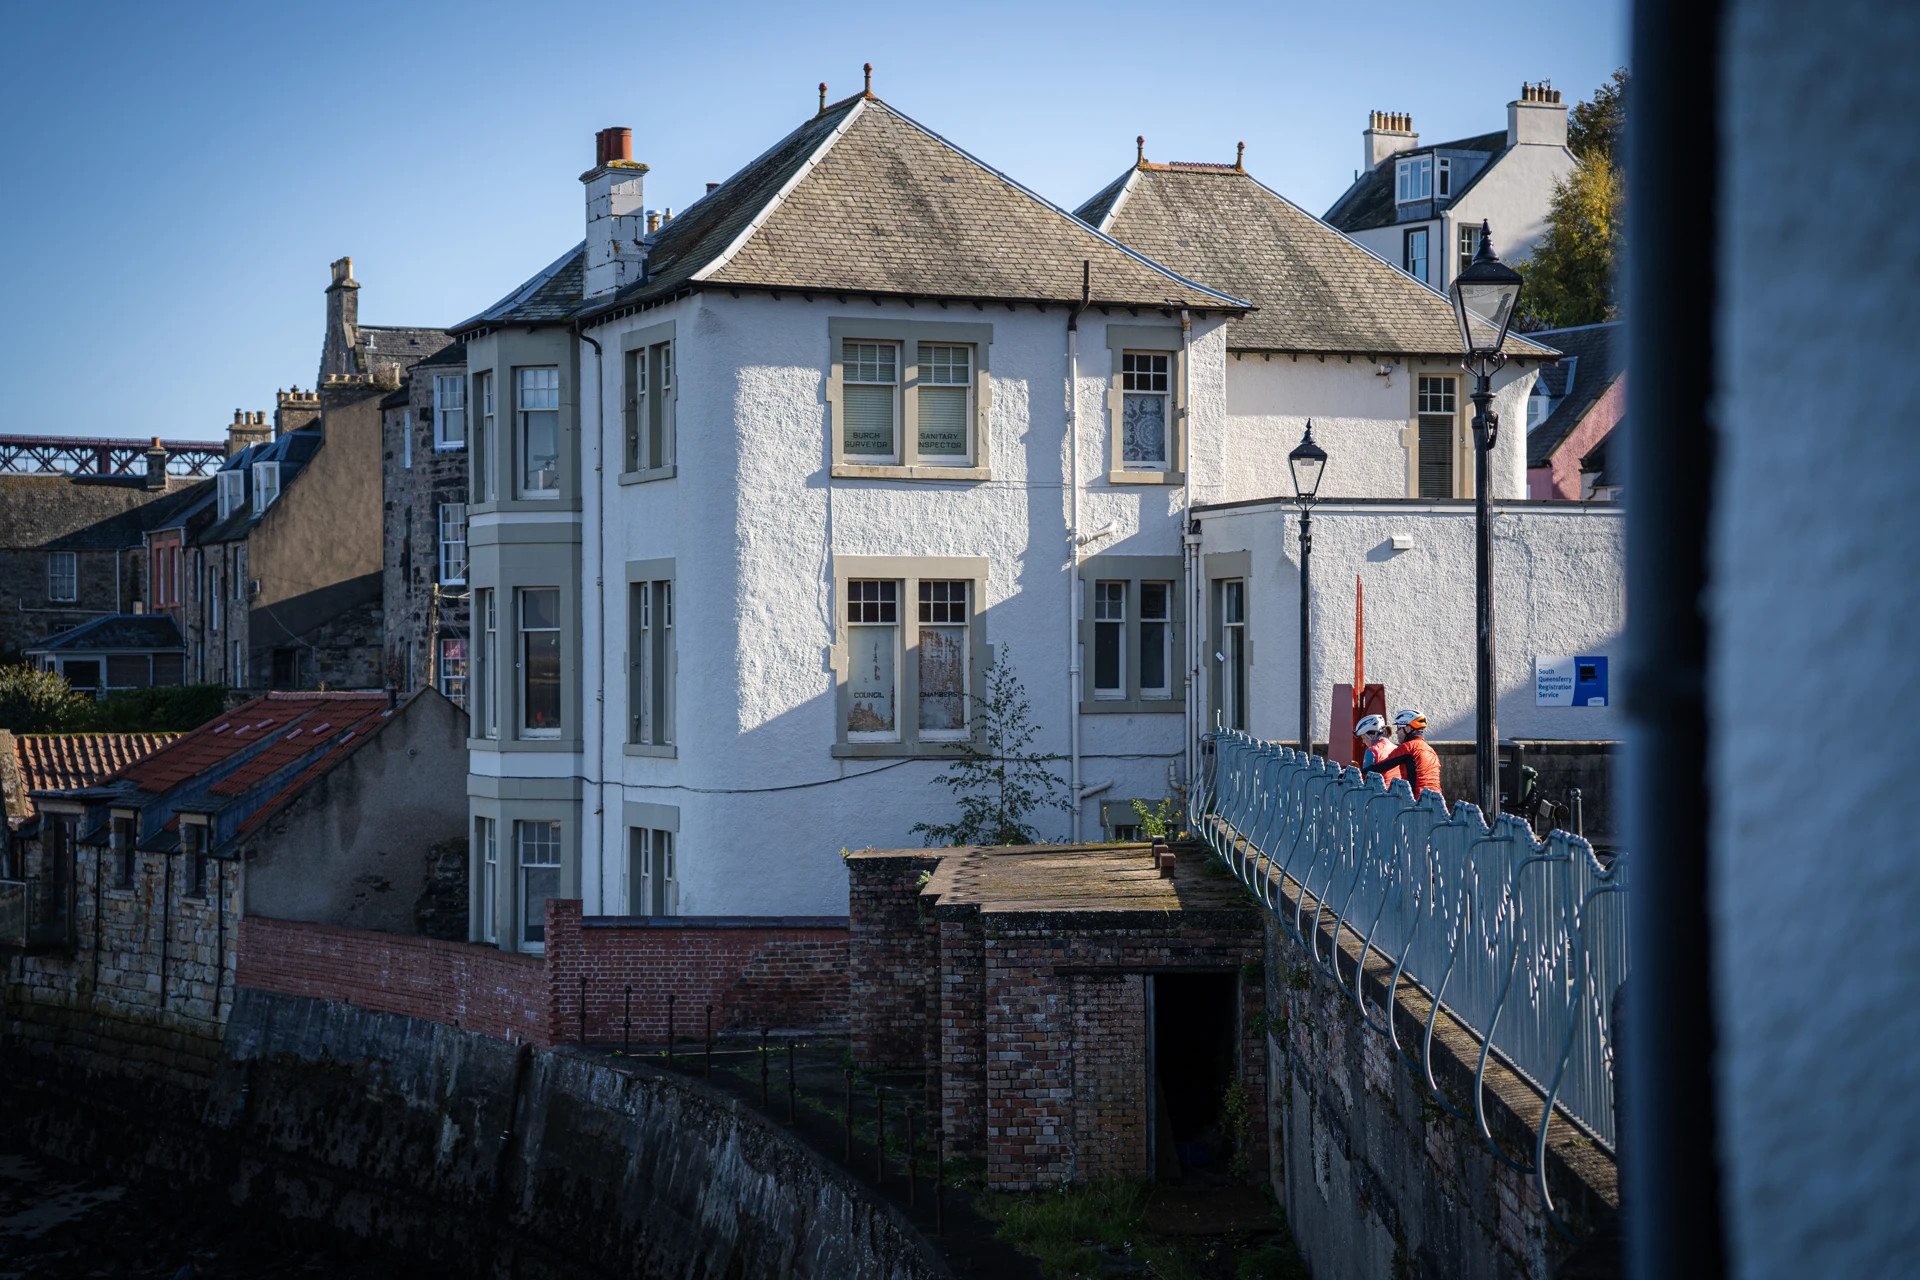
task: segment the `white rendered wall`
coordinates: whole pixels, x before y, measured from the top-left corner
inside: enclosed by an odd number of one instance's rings
[[[1314,511],[1312,563],[1313,735],[1323,741],[1328,731],[1333,685],[1352,680],[1356,574],[1365,583],[1366,678],[1385,685],[1391,708],[1414,706],[1428,714],[1432,739],[1472,739],[1475,731],[1474,513],[1470,504],[1355,504],[1321,506]],[[1584,740],[1619,738],[1621,715],[1612,708],[1536,707],[1533,659],[1539,655],[1605,655],[1617,659],[1624,620],[1624,519],[1618,508],[1513,503],[1495,508],[1495,596],[1499,726],[1502,737]],[[1249,728],[1257,737],[1298,740],[1299,518],[1296,508],[1261,504],[1236,510],[1202,513],[1203,553],[1249,552]],[[1413,549],[1395,552],[1390,544],[1396,534],[1412,539]]]
[[[987,557],[987,642],[1010,648],[1048,752],[1068,750],[1064,312],[945,310],[707,294],[596,329],[608,352],[617,352],[623,330],[677,322],[677,474],[673,479],[621,487],[609,465],[598,482],[605,509],[604,618],[590,604],[588,625],[608,654],[603,853],[582,869],[584,882],[605,884],[604,912],[623,909],[624,801],[677,806],[681,914],[844,914],[847,896],[840,848],[918,845],[911,824],[951,818],[949,793],[933,784],[945,761],[834,758],[837,708],[828,652],[836,638],[833,555]],[[990,482],[830,479],[825,390],[830,317],[993,324]],[[1081,320],[1083,528],[1119,523],[1089,554],[1179,555],[1179,486],[1109,486],[1106,396],[1112,366],[1101,315]],[[624,754],[625,561],[671,557],[676,571],[677,758],[632,757]],[[1181,715],[1086,715],[1083,722],[1084,781],[1116,784],[1099,800],[1167,794],[1166,764],[1183,750]],[[1225,417],[1222,322],[1196,322],[1192,405],[1196,436],[1218,437]],[[619,359],[608,358],[605,404],[621,404]],[[1063,839],[1070,820],[1060,812],[1039,818],[1040,830]],[[1206,484],[1223,487],[1213,462],[1195,462]],[[1087,831],[1098,834],[1098,800],[1086,803]],[[589,495],[586,525],[600,518]]]
[[[1429,230],[1429,279],[1425,282],[1436,288],[1442,287],[1445,279],[1438,260],[1445,225],[1438,219],[1415,220],[1348,233],[1349,237],[1397,269],[1404,269],[1404,235],[1407,229],[1424,226]]]
[[[1861,728],[1886,723],[1899,740],[1920,697],[1920,579],[1907,538],[1920,466],[1920,372],[1913,355],[1920,259],[1909,213],[1920,194],[1920,134],[1885,94],[1920,66],[1920,10],[1853,0],[1819,6],[1747,0],[1728,5],[1723,65],[1718,358],[1720,448],[1711,575],[1713,860],[1708,877],[1715,960],[1721,1162],[1732,1275],[1744,1277],[1888,1277],[1914,1274],[1913,1194],[1920,1181],[1920,865],[1916,855],[1916,768],[1905,752],[1863,743]]]
[[[1564,145],[1523,144],[1507,150],[1449,210],[1448,265],[1444,279],[1451,281],[1454,260],[1458,254],[1458,226],[1489,224],[1495,252],[1506,262],[1528,258],[1545,232],[1554,184],[1572,174],[1578,162]]]
[[[1416,414],[1415,392],[1419,373],[1454,375],[1461,393],[1461,423],[1471,422],[1471,380],[1454,361],[1383,357],[1377,361],[1339,356],[1265,356],[1254,354],[1227,358],[1227,431],[1206,445],[1210,476],[1220,481],[1196,492],[1195,503],[1245,500],[1294,493],[1286,455],[1298,444],[1308,418],[1313,420],[1316,441],[1330,454],[1320,493],[1327,497],[1407,497],[1412,491],[1410,429]],[[1514,429],[1502,429],[1492,460],[1495,498],[1525,497],[1525,402],[1537,377],[1537,365],[1515,361],[1504,367],[1493,379],[1496,412]],[[1455,457],[1460,497],[1473,493],[1472,453]],[[1383,362],[1391,371],[1384,377],[1377,372]]]

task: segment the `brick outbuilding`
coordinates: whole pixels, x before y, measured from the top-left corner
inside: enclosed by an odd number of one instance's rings
[[[854,1061],[863,1068],[925,1068],[952,1157],[983,1160],[989,1185],[1011,1190],[1116,1177],[1163,1179],[1265,1168],[1265,1036],[1257,1032],[1262,1003],[1263,936],[1259,912],[1233,879],[1196,851],[1176,859],[1165,876],[1148,846],[1135,844],[868,851],[849,855],[851,1022]]]

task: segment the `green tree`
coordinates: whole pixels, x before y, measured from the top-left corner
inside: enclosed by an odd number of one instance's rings
[[[227,686],[218,684],[200,684],[127,689],[114,692],[97,702],[87,699],[69,727],[76,731],[126,733],[189,732],[217,716],[225,709]]]
[[[1535,330],[1599,323],[1619,318],[1614,282],[1622,245],[1625,193],[1620,163],[1630,76],[1623,67],[1595,92],[1591,100],[1574,104],[1569,119],[1569,146],[1579,161],[1572,175],[1556,184],[1549,211],[1547,232],[1529,258],[1514,264],[1527,281],[1517,328]]]
[[[910,829],[929,845],[1011,845],[1043,842],[1031,822],[1038,810],[1056,808],[1071,813],[1071,804],[1061,793],[1065,785],[1051,767],[1061,756],[1035,753],[1029,747],[1041,729],[1033,723],[1024,687],[1012,670],[1008,648],[1003,644],[985,671],[986,696],[974,695],[973,737],[943,775],[932,781],[951,790],[960,805],[959,819],[950,823],[917,823]]]
[[[1591,100],[1575,104],[1571,110],[1569,122],[1569,147],[1578,158],[1585,160],[1594,155],[1603,155],[1611,164],[1620,164],[1626,118],[1629,72],[1623,67],[1616,70],[1607,82],[1598,89]]]
[[[0,668],[0,727],[19,733],[61,732],[72,728],[86,713],[91,700],[71,688],[63,676],[20,664]]]
[[[1597,152],[1582,162],[1567,179],[1556,184],[1550,207],[1547,233],[1535,247],[1530,259],[1514,263],[1526,281],[1518,327],[1533,330],[1591,324],[1618,319],[1619,309],[1614,290],[1615,262],[1622,244],[1624,192],[1617,167],[1603,154]]]

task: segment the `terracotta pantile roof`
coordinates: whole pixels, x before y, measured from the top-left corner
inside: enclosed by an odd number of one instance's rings
[[[336,734],[333,745],[252,812],[239,825],[236,834],[244,834],[290,803],[312,783],[369,740],[387,719],[382,714],[375,714],[367,717],[342,733]]]
[[[30,798],[32,792],[93,786],[115,772],[146,757],[181,736],[169,733],[135,734],[24,734],[13,737],[13,750],[21,784],[23,817],[35,811]]]
[[[1089,262],[1094,303],[1239,311],[1244,302],[1182,277],[1105,236],[876,98],[859,96],[825,109],[661,229],[650,244],[647,279],[594,304],[582,314],[597,314],[668,297],[689,287],[771,290],[985,301],[1071,304],[1081,297],[1082,262]]]
[[[121,769],[101,781],[129,781],[142,792],[159,794],[259,745],[314,712],[330,712],[341,719],[358,719],[374,706],[384,709],[386,697],[382,692],[361,693],[271,693],[258,697],[190,732],[149,757]]]
[[[1137,165],[1081,207],[1076,213],[1119,241],[1174,270],[1254,303],[1260,309],[1228,323],[1228,347],[1233,350],[1341,354],[1458,356],[1460,340],[1448,297],[1407,275],[1231,165]],[[1553,350],[1510,333],[1508,353],[1551,360]]]

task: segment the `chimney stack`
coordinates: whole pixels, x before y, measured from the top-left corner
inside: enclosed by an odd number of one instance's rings
[[[584,294],[595,298],[644,279],[643,180],[648,166],[632,161],[631,129],[611,126],[596,133],[596,166],[580,176],[586,187],[586,250]]]
[[[169,455],[159,438],[153,438],[151,446],[145,452],[145,488],[149,490],[161,490],[165,488],[167,478],[166,467]]]
[[[330,264],[332,278],[327,290],[327,322],[320,373],[321,381],[329,374],[352,374],[360,372],[355,351],[358,340],[357,307],[358,282],[352,277],[352,257],[343,257]]]
[[[1567,107],[1562,102],[1561,92],[1544,81],[1538,84],[1523,83],[1519,97],[1508,104],[1507,143],[1509,147],[1526,144],[1566,147],[1568,139]]]
[[[1414,149],[1418,143],[1418,134],[1413,130],[1411,116],[1407,113],[1374,111],[1370,113],[1369,127],[1363,132],[1364,171],[1369,171],[1390,156]]]
[[[232,457],[253,444],[267,442],[272,439],[272,427],[267,423],[265,411],[246,411],[235,409],[233,422],[228,426],[225,456]],[[283,391],[280,398],[284,401],[287,397]]]

